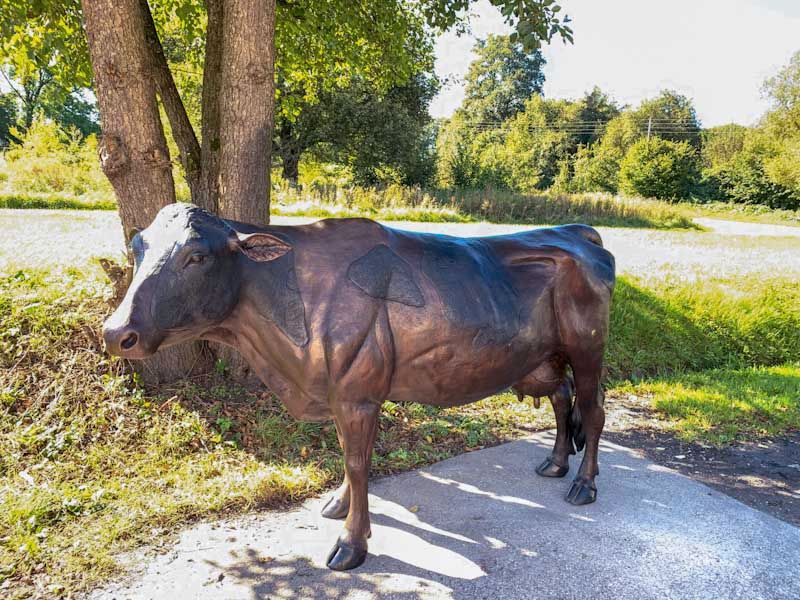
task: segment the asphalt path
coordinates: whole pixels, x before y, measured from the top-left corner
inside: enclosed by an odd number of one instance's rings
[[[597,503],[576,508],[563,501],[570,479],[542,479],[534,473],[535,466],[549,453],[552,431],[523,440],[460,456],[420,470],[370,482],[372,534],[367,562],[354,572],[336,573],[324,567],[325,556],[340,531],[341,522],[323,519],[318,513],[326,498],[314,499],[291,511],[270,512],[197,525],[183,532],[177,543],[158,556],[132,555],[127,560],[138,566],[130,580],[93,593],[93,598],[223,599],[284,598],[404,599],[451,598],[553,599],[744,598],[800,598],[800,530],[644,458],[635,451],[605,441],[602,445]]]

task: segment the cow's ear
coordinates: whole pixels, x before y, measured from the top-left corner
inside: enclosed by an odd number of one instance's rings
[[[229,244],[234,251],[242,252],[248,258],[256,262],[266,262],[274,260],[281,257],[292,249],[288,243],[270,234],[264,233],[242,234],[236,233],[229,238]]]

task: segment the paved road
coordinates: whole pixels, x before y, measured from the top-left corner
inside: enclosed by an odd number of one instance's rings
[[[504,599],[581,599],[748,598],[800,598],[800,530],[640,457],[636,452],[608,443],[603,443],[599,498],[596,504],[575,509],[562,500],[569,481],[538,479],[533,469],[550,449],[552,432],[531,438],[454,458],[425,469],[375,481],[371,485],[372,540],[367,564],[352,573],[335,573],[324,568],[323,560],[342,524],[317,516],[324,499],[314,500],[291,512],[264,514],[198,526],[184,532],[176,546],[154,560],[131,583],[96,593],[93,598],[236,599],[267,598],[424,599],[431,598]]]

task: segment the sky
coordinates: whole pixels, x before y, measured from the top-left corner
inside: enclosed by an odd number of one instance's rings
[[[761,91],[764,80],[778,71],[800,47],[800,0],[560,0],[562,12],[572,17],[575,43],[569,46],[558,40],[542,48],[547,61],[544,94],[551,98],[578,98],[595,85],[623,104],[637,105],[642,99],[657,95],[661,89],[673,89],[692,98],[703,126],[712,126],[734,122],[746,125],[754,123],[769,106]],[[492,33],[509,33],[500,14],[487,0],[481,0],[472,6],[471,35],[457,37],[453,32],[442,35],[436,43],[436,72],[441,77],[453,77],[458,82],[444,88],[432,103],[431,112],[435,117],[450,116],[463,99],[463,77],[473,56],[471,49],[475,41]]]

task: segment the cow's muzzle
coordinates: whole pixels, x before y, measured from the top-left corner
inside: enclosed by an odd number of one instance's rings
[[[152,355],[158,347],[153,348],[154,344],[147,343],[146,337],[141,330],[130,323],[120,326],[115,326],[107,321],[104,325],[103,330],[103,336],[106,348],[110,354],[130,359],[138,359],[145,358]]]

